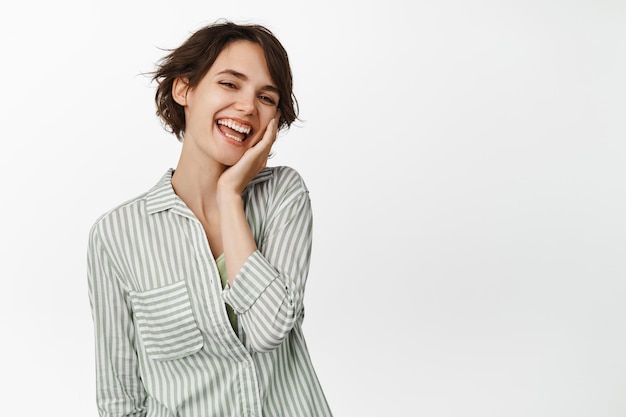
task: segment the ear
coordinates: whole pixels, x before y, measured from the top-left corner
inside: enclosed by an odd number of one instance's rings
[[[187,102],[187,93],[189,89],[188,84],[188,79],[184,78],[176,78],[173,83],[172,88],[172,96],[176,103],[182,106],[186,106]]]

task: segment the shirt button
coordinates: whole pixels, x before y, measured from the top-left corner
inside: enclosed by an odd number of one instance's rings
[[[244,369],[248,369],[249,366],[248,362],[242,362],[242,366]]]

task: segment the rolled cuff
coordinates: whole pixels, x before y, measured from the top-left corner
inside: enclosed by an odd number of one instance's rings
[[[233,287],[227,285],[222,293],[222,297],[233,309],[238,314],[244,313],[251,308],[264,291],[279,277],[279,273],[265,258],[257,249],[248,258],[239,272],[235,277]]]

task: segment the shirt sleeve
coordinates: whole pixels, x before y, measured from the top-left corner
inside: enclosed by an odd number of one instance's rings
[[[289,333],[303,312],[303,298],[310,260],[312,237],[312,213],[308,191],[302,186],[297,193],[289,194],[267,221],[267,230],[265,236],[258,249],[247,260],[235,278],[233,286],[225,289],[223,293],[224,300],[233,307],[244,329],[248,343],[253,350],[260,352],[268,352],[278,347]]]
[[[139,377],[138,360],[134,344],[135,335],[131,311],[124,290],[109,261],[95,225],[91,230],[87,257],[89,297],[94,324],[95,334],[96,366],[96,399],[100,417],[144,417],[146,413],[144,406],[146,395],[143,385]]]

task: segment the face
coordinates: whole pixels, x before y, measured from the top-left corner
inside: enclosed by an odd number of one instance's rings
[[[201,157],[200,164],[215,162],[223,166],[230,166],[236,163],[247,149],[253,145],[262,137],[269,122],[276,114],[280,96],[268,70],[263,50],[259,45],[248,41],[235,41],[227,46],[220,54],[200,83],[193,89],[187,88],[185,81],[180,79],[175,82],[173,91],[175,100],[185,108],[186,126],[182,150],[192,153],[196,159]]]

